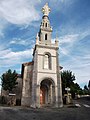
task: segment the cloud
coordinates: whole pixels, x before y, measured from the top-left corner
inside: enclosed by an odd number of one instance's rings
[[[32,55],[32,49],[27,49],[23,51],[14,52],[10,49],[8,49],[0,51],[0,61],[1,65],[0,63],[1,67],[5,67],[14,66],[17,64],[21,64],[25,59],[30,59]]]
[[[51,5],[52,3],[53,7],[56,3],[56,5],[60,5],[60,3],[66,4],[70,4],[74,2],[71,0],[48,0],[48,3],[49,1]],[[56,7],[56,9],[57,9],[57,8]]]
[[[90,78],[90,73],[89,75],[90,67],[90,63],[86,64],[88,63],[84,63],[83,65],[79,65],[80,61],[79,60],[78,64],[77,64],[73,65],[72,69],[75,74],[76,78],[76,82],[80,84],[81,86],[82,84],[82,88],[85,84],[87,84]],[[78,67],[74,69],[73,67],[75,67],[75,65]],[[82,61],[81,60],[81,62],[82,62]],[[87,71],[87,72],[86,73],[86,71]]]
[[[38,0],[37,1],[33,0],[33,3],[32,0],[8,0],[10,1],[5,0],[1,0],[0,3],[0,17],[3,18],[9,22],[15,24],[21,24],[19,25],[24,24],[28,24],[33,21],[36,21],[40,19],[40,16],[38,10],[36,10],[35,6],[39,3],[41,2]]]
[[[89,35],[90,35],[90,31],[85,31],[85,32],[74,34],[69,34],[62,36],[58,38],[61,44],[68,43],[73,43],[80,40]]]
[[[77,33],[73,34],[69,34],[61,36],[58,38],[60,43],[60,51],[59,49],[60,55],[60,62],[63,67],[63,70],[70,70],[74,72],[72,73],[75,73],[76,78],[76,82],[83,88],[84,85],[88,83],[88,81],[90,78],[90,72],[89,74],[90,68],[90,53],[89,44],[90,42],[87,42],[90,40],[86,37],[89,36],[90,36],[90,32],[88,29],[87,31],[79,32],[76,34]]]
[[[0,30],[0,37],[4,37],[4,33]]]
[[[52,10],[54,7],[54,10],[57,10],[55,11],[59,10],[63,12],[64,11],[71,5],[76,1],[72,0],[47,0],[45,2],[45,0],[44,1],[44,3],[47,1],[48,2]],[[43,1],[43,0],[40,0],[42,1]]]
[[[72,49],[70,48],[73,47],[74,43],[78,40],[79,40],[79,34],[67,34],[69,35],[64,35],[58,38],[59,39],[60,47],[59,46],[60,50],[60,54],[61,53],[64,55],[70,56],[69,55]]]
[[[34,46],[35,42],[35,40],[31,40],[35,38],[35,36],[31,36],[33,37],[30,37],[26,39],[17,38],[13,38],[12,42],[11,40],[9,44],[12,45],[12,44],[15,45],[16,44],[17,45],[30,46]]]
[[[7,26],[7,24],[1,17],[0,20],[0,38],[4,38],[4,30]]]
[[[77,39],[79,35],[80,34],[67,34],[69,35],[65,35],[59,38],[59,40],[61,44],[68,43],[73,43],[76,39],[77,41]]]
[[[57,39],[59,39],[60,47],[60,52],[65,55],[69,55],[70,53],[74,48],[75,44],[80,42],[86,37],[89,35],[90,35],[90,31],[87,30],[87,31],[81,33],[73,34],[69,34],[61,36]],[[81,50],[81,47],[80,48]]]
[[[90,55],[88,60],[84,60],[84,58],[88,57],[85,55],[84,57],[84,54],[81,58],[80,56],[78,60],[76,56],[72,56],[72,58],[70,57],[68,58],[67,56],[66,60],[61,61],[61,65],[63,66],[63,70],[70,70],[74,73],[75,73],[76,80],[74,81],[76,82],[83,88],[86,83],[87,85],[89,78],[90,80],[90,72],[89,74],[90,68],[90,61],[89,63],[90,59]],[[71,59],[74,57],[76,59]]]

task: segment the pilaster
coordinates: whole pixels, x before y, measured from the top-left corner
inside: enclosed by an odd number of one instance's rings
[[[58,91],[58,107],[62,107],[63,106],[62,93],[62,86],[61,79],[60,68],[58,58],[59,60],[58,55],[58,50],[56,54],[57,58],[56,56],[57,62],[57,79]]]

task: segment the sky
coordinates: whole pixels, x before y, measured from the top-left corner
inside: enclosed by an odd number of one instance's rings
[[[43,14],[42,15],[41,9],[45,4],[47,1],[51,10],[51,12],[49,16],[50,22],[53,29],[52,37],[52,41],[55,40],[57,34],[59,42],[59,56],[60,54],[59,61],[61,66],[63,66],[63,70],[70,70],[74,73],[76,78],[75,82],[77,82],[83,89],[83,86],[88,84],[88,82],[90,79],[90,0],[0,0],[0,76],[8,70],[8,69],[15,70],[20,74],[21,72],[21,67],[22,63],[31,61],[32,59],[32,50],[35,44],[35,40],[37,32],[39,32],[41,22]]]

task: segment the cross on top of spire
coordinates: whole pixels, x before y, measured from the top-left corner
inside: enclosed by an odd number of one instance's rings
[[[46,16],[48,16],[50,11],[51,11],[51,10],[48,5],[48,3],[46,3],[42,9],[42,13]]]

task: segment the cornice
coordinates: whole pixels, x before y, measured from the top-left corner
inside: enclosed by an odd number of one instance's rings
[[[54,49],[58,50],[60,48],[57,46],[53,46],[51,43],[51,46],[47,44],[43,45],[44,44],[36,44],[38,45],[34,45],[37,46],[39,48],[43,48]]]

